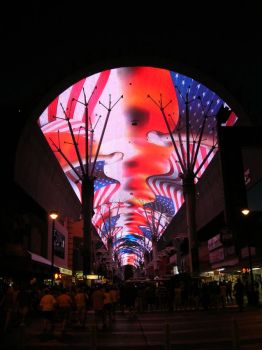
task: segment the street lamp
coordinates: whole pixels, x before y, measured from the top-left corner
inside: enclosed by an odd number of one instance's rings
[[[249,215],[250,211],[249,209],[245,208],[241,210],[242,214],[245,216]]]
[[[54,284],[54,242],[55,224],[55,220],[56,220],[58,216],[58,212],[54,211],[52,211],[49,215],[52,220],[52,232],[51,249],[51,272],[52,274],[51,281],[52,287]]]
[[[250,235],[248,233],[247,238],[248,253],[249,263],[250,274],[251,284],[251,290],[252,300],[253,302],[254,292],[254,282],[253,269],[252,256],[251,252],[250,239],[249,240]],[[241,211],[242,214],[246,217],[250,214],[250,210],[247,208],[243,208]]]

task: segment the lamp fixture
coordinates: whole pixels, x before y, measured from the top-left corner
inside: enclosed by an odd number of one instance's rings
[[[250,213],[250,210],[247,208],[245,208],[241,210],[242,214],[246,216]]]
[[[58,216],[58,212],[57,211],[53,211],[48,215],[54,220],[56,220]]]

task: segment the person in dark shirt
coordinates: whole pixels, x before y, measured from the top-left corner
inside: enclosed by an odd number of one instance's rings
[[[243,310],[244,302],[244,289],[245,289],[243,284],[240,279],[241,278],[238,278],[236,284],[234,286],[234,291],[236,302],[239,308],[239,311],[241,311]]]
[[[22,325],[24,325],[25,322],[31,306],[31,298],[30,291],[25,287],[21,287],[21,288],[17,296],[18,313],[20,318],[21,324]]]

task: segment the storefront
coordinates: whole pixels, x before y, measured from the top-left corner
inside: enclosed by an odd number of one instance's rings
[[[63,267],[59,267],[59,275],[60,283],[66,288],[70,288],[72,285],[72,281],[73,275],[72,270]]]

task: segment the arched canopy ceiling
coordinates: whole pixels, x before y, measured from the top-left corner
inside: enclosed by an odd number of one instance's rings
[[[109,237],[113,238],[113,249],[123,265],[128,264],[136,265],[142,260],[144,252],[152,250],[152,238],[160,239],[166,227],[183,203],[183,198],[181,174],[189,167],[197,180],[203,173],[216,152],[216,116],[219,110],[225,103],[217,94],[193,79],[175,72],[163,69],[150,67],[126,67],[103,71],[76,82],[53,100],[39,117],[39,125],[45,137],[78,197],[81,201],[81,174],[84,168],[95,175],[94,196],[94,215],[92,219],[93,224],[106,245]],[[237,118],[232,111],[226,125],[233,124]],[[78,150],[83,164],[82,169],[77,154]],[[86,133],[88,133],[88,149],[86,145]]]

